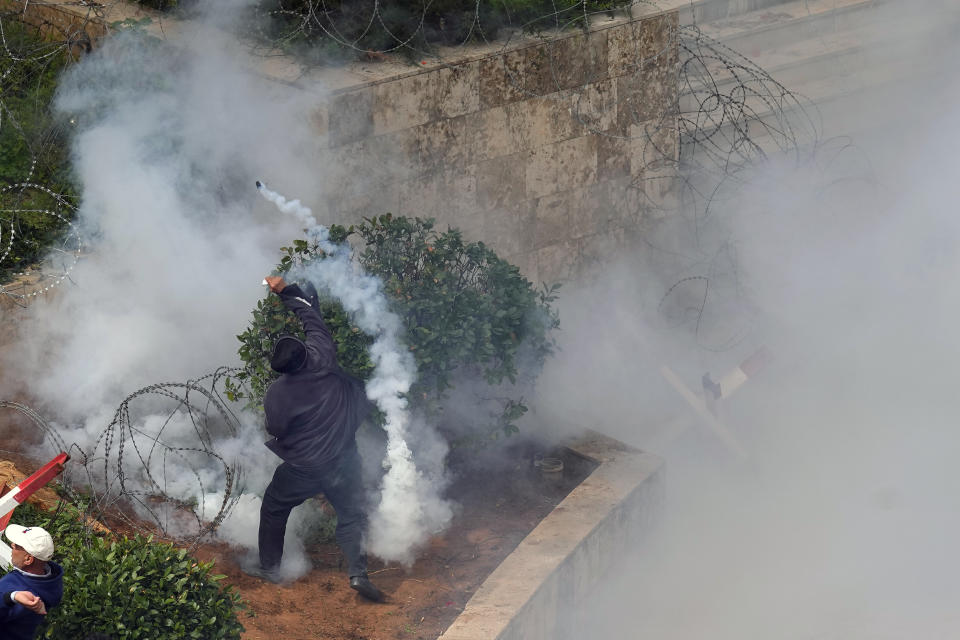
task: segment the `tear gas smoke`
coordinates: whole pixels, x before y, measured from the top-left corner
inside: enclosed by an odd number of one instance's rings
[[[665,458],[667,501],[655,534],[631,542],[636,553],[622,559],[588,600],[570,612],[561,638],[640,637],[661,640],[772,638],[780,640],[858,640],[957,637],[960,516],[954,505],[960,488],[954,455],[960,443],[956,426],[957,272],[960,262],[956,169],[960,133],[954,108],[958,94],[955,28],[910,35],[904,24],[957,25],[957,3],[880,3],[902,14],[885,21],[871,2],[869,12],[869,28],[849,76],[830,75],[850,59],[825,55],[789,71],[807,83],[846,81],[830,101],[823,129],[854,138],[794,149],[794,159],[755,167],[739,176],[737,191],[710,202],[710,219],[698,218],[699,227],[668,224],[670,237],[648,236],[650,250],[579,292],[570,287],[560,304],[565,324],[560,353],[540,380],[537,410],[560,424],[575,419]],[[657,371],[668,364],[695,390],[704,372],[721,373],[745,357],[762,341],[777,360],[722,406],[727,424],[748,450],[749,460],[736,463]],[[754,317],[747,339],[724,351],[708,351],[699,337],[706,325],[732,315],[698,292],[683,322],[666,328],[657,306],[664,292],[682,277],[698,274],[714,283],[723,265],[711,260],[722,246],[729,248],[728,272],[740,297],[731,308]],[[662,246],[683,255],[694,274],[650,267],[663,258]],[[859,71],[882,75],[880,86],[856,87]],[[816,37],[803,42],[817,53]],[[840,31],[847,47],[856,39]]]
[[[129,413],[130,429],[112,439],[103,436],[122,400],[136,390],[163,380],[190,380],[225,363],[238,363],[236,339],[263,291],[255,285],[276,263],[276,248],[299,231],[293,218],[264,223],[263,211],[251,207],[238,185],[251,183],[261,163],[280,169],[292,183],[315,184],[314,163],[302,141],[310,137],[309,116],[316,100],[308,93],[251,75],[237,65],[244,58],[232,36],[198,27],[199,33],[183,35],[176,46],[128,33],[112,36],[61,79],[55,106],[60,116],[77,120],[72,146],[73,164],[82,197],[75,223],[89,250],[72,271],[69,282],[18,315],[16,340],[2,352],[4,390],[29,387],[29,403],[54,422],[60,435],[87,453],[92,465],[117,462],[99,490],[112,490],[120,473],[132,483],[142,481],[141,496],[156,495],[158,484],[169,498],[202,508],[223,500],[224,469],[191,454],[151,456],[140,460],[137,451],[151,451],[197,446],[198,431],[175,397],[152,395],[137,398]],[[220,432],[213,446],[229,464],[242,461],[244,492],[220,532],[229,541],[255,549],[259,498],[279,460],[263,446],[264,437],[258,416],[240,414],[236,434]],[[295,568],[306,566],[291,544],[283,562]],[[196,535],[196,525],[179,533],[173,514],[167,524],[172,534]],[[310,514],[295,513],[289,531]]]
[[[371,516],[367,547],[384,560],[411,563],[416,549],[425,542],[429,535],[444,528],[452,516],[451,506],[441,495],[445,447],[439,452],[435,446],[442,441],[424,424],[413,423],[403,395],[416,379],[416,365],[408,350],[403,348],[401,320],[390,311],[379,278],[368,274],[354,261],[348,244],[336,244],[330,241],[328,229],[316,223],[311,211],[297,200],[289,201],[257,180],[258,191],[281,211],[295,215],[307,225],[307,234],[326,253],[326,258],[307,266],[295,267],[290,276],[294,279],[305,279],[340,302],[361,330],[375,338],[369,352],[375,371],[366,384],[367,395],[385,414],[385,428],[388,438],[379,503]],[[407,443],[413,437],[431,442],[432,456],[416,459]]]

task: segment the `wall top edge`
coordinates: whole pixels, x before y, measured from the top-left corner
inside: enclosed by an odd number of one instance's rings
[[[379,85],[444,69],[448,69],[478,61],[496,58],[505,54],[534,48],[550,42],[556,42],[581,36],[585,33],[599,33],[633,23],[640,23],[669,14],[678,14],[678,8],[670,8],[653,12],[637,18],[626,18],[614,19],[602,25],[592,26],[588,30],[576,29],[551,37],[542,38],[534,36],[525,36],[524,41],[513,46],[505,45],[492,50],[479,53],[467,54],[461,57],[397,73],[384,77],[365,81],[331,90],[330,95],[334,96],[365,88]]]

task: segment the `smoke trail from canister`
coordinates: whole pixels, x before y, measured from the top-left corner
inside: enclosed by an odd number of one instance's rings
[[[259,192],[268,200],[274,203],[281,212],[293,214],[297,216],[311,230],[319,226],[310,209],[302,205],[299,200],[295,200],[289,201],[281,195],[268,189],[261,181],[256,181],[256,186]]]
[[[380,279],[367,273],[353,260],[349,245],[330,242],[328,228],[317,223],[311,211],[297,200],[290,201],[258,181],[257,187],[262,196],[275,204],[280,211],[295,215],[307,225],[307,234],[328,256],[308,266],[296,268],[289,276],[293,279],[304,278],[338,300],[360,329],[376,338],[369,349],[375,372],[366,384],[366,394],[385,414],[385,428],[388,437],[379,505],[371,516],[368,537],[368,549],[385,560],[411,564],[415,551],[431,533],[443,529],[452,517],[451,505],[440,496],[442,469],[445,447],[441,446],[441,453],[420,461],[421,470],[415,462],[413,453],[407,443],[415,436],[420,441],[429,437],[431,448],[439,446],[439,438],[424,425],[414,426],[404,396],[416,378],[416,364],[402,343],[400,318],[390,311]],[[426,462],[436,464],[434,468],[422,468]]]

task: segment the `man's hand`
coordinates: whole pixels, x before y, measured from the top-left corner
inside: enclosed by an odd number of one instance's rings
[[[17,591],[14,599],[15,601],[34,613],[42,615],[46,615],[47,611],[43,600],[36,595],[28,591]]]
[[[280,293],[286,286],[286,284],[282,277],[278,276],[269,276],[265,278],[265,279],[271,290],[275,293]]]

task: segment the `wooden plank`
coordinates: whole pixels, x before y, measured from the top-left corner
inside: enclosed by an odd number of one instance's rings
[[[665,365],[661,367],[661,372],[664,377],[693,409],[701,420],[724,444],[729,450],[741,458],[747,457],[747,452],[725,425],[712,414],[707,408],[705,402],[688,388],[670,368]]]

